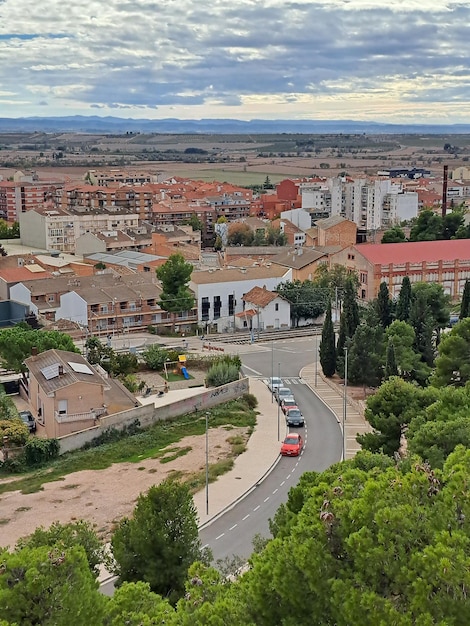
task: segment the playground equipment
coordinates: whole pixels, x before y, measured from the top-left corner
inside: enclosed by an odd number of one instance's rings
[[[185,379],[188,380],[190,377],[186,367],[186,362],[187,360],[186,355],[179,355],[178,360],[179,358],[179,364],[180,370]]]

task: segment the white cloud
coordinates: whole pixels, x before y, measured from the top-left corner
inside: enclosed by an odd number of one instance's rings
[[[467,61],[470,56],[467,27],[470,16],[470,2],[454,0],[368,0],[213,0],[210,4],[185,0],[84,0],[79,4],[65,4],[60,0],[49,0],[46,4],[31,0],[6,0],[0,4],[0,99],[1,115],[91,114],[98,109],[109,113],[122,106],[137,117],[149,115],[185,117],[294,117],[333,118],[338,116],[406,121],[416,111],[437,121],[468,121],[468,102],[470,98],[470,72]]]

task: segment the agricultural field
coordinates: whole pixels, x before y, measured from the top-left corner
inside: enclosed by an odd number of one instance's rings
[[[37,133],[0,134],[0,176],[6,179],[19,169],[36,170],[40,179],[57,178],[66,182],[81,180],[88,169],[114,167],[145,171],[162,180],[170,176],[178,176],[210,181],[230,182],[242,186],[262,184],[267,176],[275,183],[287,177],[328,176],[347,174],[354,177],[375,174],[382,169],[390,167],[420,167],[430,170],[433,175],[441,176],[443,164],[447,163],[451,169],[468,163],[470,156],[470,135],[379,135],[351,134],[225,134],[143,134],[129,133],[117,135],[70,133]]]

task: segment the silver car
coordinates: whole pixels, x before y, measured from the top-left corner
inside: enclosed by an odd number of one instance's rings
[[[278,402],[281,403],[282,399],[288,396],[293,396],[292,392],[290,388],[281,386],[282,387],[278,387],[275,391],[275,395],[277,399]]]

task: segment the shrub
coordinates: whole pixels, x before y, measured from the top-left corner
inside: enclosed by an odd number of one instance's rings
[[[256,396],[250,393],[245,393],[242,397],[242,399],[245,403],[249,409],[254,409],[257,407],[258,403]]]
[[[168,350],[157,345],[151,345],[142,353],[142,357],[147,366],[151,369],[159,371],[163,369],[165,361],[169,358],[169,354]]]
[[[238,380],[239,376],[239,368],[234,364],[230,363],[220,362],[211,366],[207,374],[206,382],[208,386],[219,386]]]
[[[8,446],[12,447],[23,446],[27,441],[29,434],[28,426],[18,417],[15,417],[11,419],[0,419],[0,441],[3,442],[3,437],[8,437]]]
[[[151,325],[147,326],[147,332],[150,334],[157,334],[157,330],[155,326]]]
[[[36,466],[41,465],[48,461],[58,457],[59,456],[60,446],[57,439],[44,439],[35,437],[29,439],[26,444],[24,452],[26,464],[29,466]]]
[[[137,392],[139,389],[139,382],[136,376],[132,374],[126,374],[128,375],[120,376],[119,379],[129,392],[133,393],[133,394]]]

